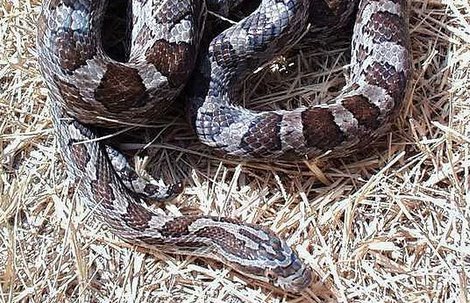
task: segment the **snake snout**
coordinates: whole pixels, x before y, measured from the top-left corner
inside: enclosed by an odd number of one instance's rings
[[[288,289],[285,289],[288,291],[294,293],[300,293],[310,285],[312,281],[312,271],[309,267],[305,266],[303,272],[298,275],[297,278],[293,279]]]
[[[288,292],[293,293],[300,293],[311,284],[312,280],[312,272],[311,268],[301,261],[295,253],[292,253],[290,257],[290,263],[283,266],[279,266],[275,268],[267,269],[265,274],[272,283],[283,289]]]

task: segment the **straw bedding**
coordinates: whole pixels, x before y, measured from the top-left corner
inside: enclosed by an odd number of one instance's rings
[[[274,289],[259,287],[217,263],[190,257],[174,256],[135,248],[112,236],[101,222],[96,222],[75,194],[75,185],[67,179],[54,139],[46,98],[45,86],[37,68],[35,49],[35,27],[41,1],[3,1],[0,14],[0,149],[2,164],[0,170],[0,302],[229,302],[464,302],[469,300],[470,248],[470,174],[470,107],[470,7],[467,1],[412,1],[410,25],[415,71],[412,90],[390,132],[361,152],[342,158],[323,157],[308,162],[290,163],[239,162],[220,158],[198,143],[188,126],[181,111],[172,112],[150,129],[139,133],[144,140],[136,140],[132,129],[119,138],[122,148],[131,154],[140,151],[135,165],[170,180],[187,179],[186,191],[177,200],[160,206],[171,214],[190,213],[233,216],[248,222],[262,224],[287,237],[300,256],[313,267],[317,281],[301,297],[291,297]],[[307,36],[288,53],[252,76],[245,86],[245,97],[250,107],[255,109],[288,108],[332,98],[344,82],[344,67],[348,61],[348,37],[340,37],[327,45],[311,42]]]

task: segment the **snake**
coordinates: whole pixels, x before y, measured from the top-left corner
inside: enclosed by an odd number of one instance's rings
[[[55,133],[63,159],[71,176],[77,180],[80,195],[93,212],[106,223],[116,235],[133,244],[174,254],[197,256],[217,260],[246,276],[292,293],[302,292],[311,284],[313,271],[282,238],[266,227],[226,217],[195,215],[172,216],[147,204],[148,198],[167,201],[182,192],[181,184],[166,184],[161,180],[151,182],[138,176],[119,150],[100,139],[100,128],[123,128],[123,123],[150,124],[171,106],[177,95],[186,94],[188,119],[201,142],[227,155],[244,158],[289,159],[307,159],[330,150],[347,151],[380,134],[406,97],[411,75],[411,56],[407,18],[407,0],[366,0],[354,1],[332,0],[263,0],[253,12],[211,39],[206,47],[202,41],[208,6],[224,15],[241,0],[131,0],[126,8],[130,20],[128,57],[124,61],[111,58],[102,47],[102,23],[108,2],[103,0],[44,0],[38,23],[37,38],[39,65],[49,91],[50,106]],[[327,104],[302,107],[293,110],[253,111],[239,105],[241,81],[285,50],[285,46],[293,44],[306,29],[309,14],[318,10],[320,2],[343,8],[349,14],[355,13],[351,50],[350,77],[338,96]],[[343,11],[339,17],[347,19]]]

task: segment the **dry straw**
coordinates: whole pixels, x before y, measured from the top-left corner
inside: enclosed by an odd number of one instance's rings
[[[131,152],[146,147],[136,164],[170,180],[185,178],[188,184],[185,193],[177,200],[163,206],[168,213],[193,212],[237,217],[249,222],[262,224],[287,237],[303,259],[312,266],[317,277],[310,289],[300,297],[289,297],[275,289],[261,288],[217,263],[199,259],[144,251],[122,242],[91,216],[75,193],[75,185],[68,180],[56,146],[46,101],[46,88],[36,66],[35,29],[40,1],[4,0],[0,9],[0,199],[0,302],[351,302],[469,302],[470,248],[470,194],[469,190],[470,138],[470,6],[467,0],[412,0],[410,24],[415,73],[412,91],[390,132],[364,151],[347,157],[298,163],[243,163],[221,159],[197,143],[179,110],[147,133],[146,146],[128,138],[120,147]],[[253,108],[292,107],[299,103],[308,104],[333,96],[343,81],[344,67],[347,63],[348,40],[342,39],[326,44],[310,44],[305,38],[290,54],[254,75],[246,86],[245,96]]]

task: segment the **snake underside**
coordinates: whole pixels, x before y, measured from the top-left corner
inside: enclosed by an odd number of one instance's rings
[[[51,106],[57,137],[70,171],[80,180],[82,197],[108,224],[117,235],[132,243],[173,253],[209,257],[225,263],[247,276],[273,284],[291,292],[299,292],[311,283],[311,269],[305,265],[284,241],[268,229],[233,219],[205,216],[170,217],[145,205],[145,197],[163,200],[173,197],[182,190],[180,184],[166,185],[159,181],[149,183],[140,179],[119,151],[100,141],[95,127],[118,127],[125,123],[149,124],[169,107],[191,77],[188,93],[188,116],[201,142],[229,155],[252,158],[300,158],[311,157],[330,150],[340,151],[354,148],[359,142],[379,134],[404,99],[410,76],[410,52],[406,14],[406,0],[360,0],[352,40],[351,75],[347,85],[331,104],[300,108],[290,111],[285,110],[257,112],[237,106],[241,80],[278,54],[286,45],[295,41],[306,27],[309,12],[315,12],[320,3],[327,3],[339,12],[340,21],[352,13],[356,1],[330,0],[263,0],[253,13],[215,37],[207,49],[199,50],[205,14],[204,1],[186,0],[132,0],[128,8],[131,18],[129,55],[126,62],[119,62],[109,57],[102,47],[100,30],[107,2],[88,0],[45,0],[38,28],[39,63],[50,92]],[[210,0],[208,4],[225,14],[242,0]]]

